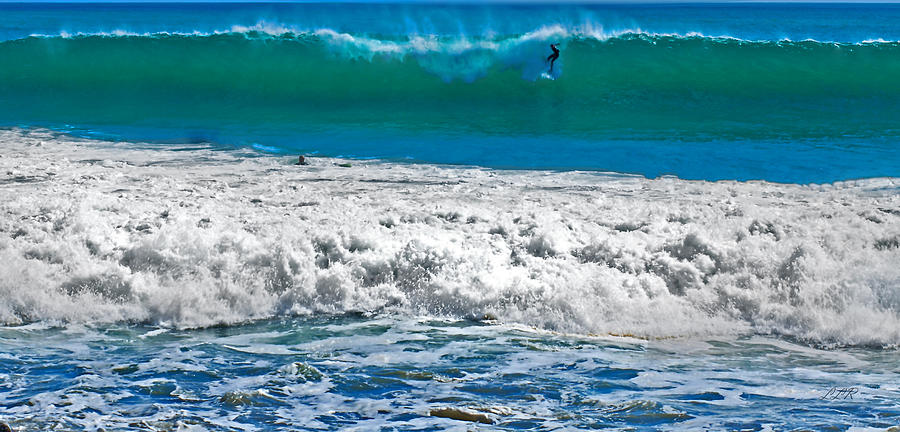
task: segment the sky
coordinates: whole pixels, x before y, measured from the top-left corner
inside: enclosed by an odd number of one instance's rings
[[[641,3],[845,3],[852,4],[879,3],[900,3],[900,0],[785,0],[390,0],[386,1],[382,0],[193,0],[187,1],[169,0],[22,0],[0,0],[0,4],[5,3],[420,3],[424,4],[433,3],[534,3],[551,4],[555,3],[566,4],[600,4],[607,3],[618,4]]]

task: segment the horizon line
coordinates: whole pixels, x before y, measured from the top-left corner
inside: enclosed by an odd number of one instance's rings
[[[565,0],[561,1],[547,0],[392,0],[385,1],[379,0],[223,0],[191,0],[187,1],[175,0],[30,0],[26,1],[14,0],[0,0],[0,4],[203,4],[216,3],[239,4],[332,4],[336,3],[351,4],[401,4],[444,5],[462,4],[469,5],[489,5],[494,4],[517,5],[692,5],[696,4],[717,5],[759,4],[782,5],[877,5],[900,4],[900,0],[872,0],[858,1],[836,0],[788,0],[784,1],[772,0],[626,0]]]

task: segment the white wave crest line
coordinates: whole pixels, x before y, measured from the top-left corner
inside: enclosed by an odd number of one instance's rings
[[[848,45],[896,44],[900,42],[881,38],[867,39],[855,42],[823,41],[810,38],[802,39],[781,38],[777,40],[759,39],[745,39],[729,35],[713,35],[697,31],[691,31],[683,33],[646,31],[640,27],[616,29],[609,30],[600,25],[589,22],[577,26],[567,27],[560,24],[549,24],[517,36],[499,40],[495,39],[495,33],[489,30],[483,33],[491,36],[481,38],[462,35],[453,36],[432,34],[424,35],[412,33],[406,35],[406,42],[379,39],[337,31],[329,28],[300,28],[284,24],[261,21],[253,25],[234,25],[224,30],[183,32],[173,31],[138,32],[122,29],[94,32],[71,32],[63,30],[56,34],[30,34],[29,37],[48,38],[60,37],[66,39],[81,37],[136,37],[191,36],[199,37],[232,34],[263,34],[271,36],[317,36],[369,48],[374,52],[388,53],[442,51],[460,51],[470,49],[497,49],[505,45],[535,41],[549,41],[554,38],[582,38],[603,41],[632,36],[651,38],[661,38],[726,40],[753,43],[812,43]]]
[[[108,37],[112,38],[121,37],[149,37],[174,36],[197,37],[212,36],[218,33],[213,33],[197,31],[189,32],[170,32],[166,31],[144,32],[136,32],[120,29],[116,29],[111,31],[87,32],[70,32],[63,30],[56,34],[51,34],[35,33],[29,34],[28,38],[59,38],[66,39],[96,37]]]

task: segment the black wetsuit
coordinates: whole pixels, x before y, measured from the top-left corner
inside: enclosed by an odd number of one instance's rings
[[[553,66],[553,65],[555,61],[559,56],[559,51],[556,47],[555,44],[551,44],[550,46],[553,51],[553,54],[549,55],[547,59],[550,63],[550,71],[552,74]]]

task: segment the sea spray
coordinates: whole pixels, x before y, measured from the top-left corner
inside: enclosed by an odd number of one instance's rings
[[[362,117],[353,108],[399,108],[402,102],[413,105],[387,117],[408,128],[427,128],[415,110],[434,111],[423,102],[437,99],[454,106],[465,103],[476,125],[497,133],[547,133],[522,121],[503,126],[502,121],[539,113],[551,95],[557,95],[551,107],[571,119],[560,124],[559,133],[602,133],[615,123],[604,118],[613,114],[616,121],[632,118],[618,129],[639,125],[659,133],[675,122],[730,121],[738,128],[729,133],[762,136],[796,133],[817,136],[844,132],[881,133],[890,131],[900,87],[892,78],[900,69],[900,42],[833,43],[812,41],[754,41],[698,35],[683,36],[625,32],[614,36],[586,34],[556,26],[525,34],[479,38],[409,35],[401,39],[381,39],[321,29],[309,32],[268,33],[258,30],[212,34],[124,34],[43,36],[0,42],[4,100],[17,99],[20,113],[87,117],[64,109],[79,106],[107,121],[135,120],[167,103],[193,114],[184,119],[189,122],[215,115],[256,121],[275,112],[305,123],[314,104],[339,121],[365,124],[378,120]],[[562,79],[552,84],[539,80],[548,67],[544,61],[551,42],[560,42],[564,53],[558,62]],[[815,130],[846,114],[858,120]],[[51,96],[56,106],[39,108],[37,102]],[[495,120],[483,114],[503,105],[509,112],[495,112]],[[706,127],[705,134],[727,131]],[[755,127],[769,120],[767,131]],[[793,127],[779,117],[791,116]],[[170,119],[156,112],[154,120]]]

